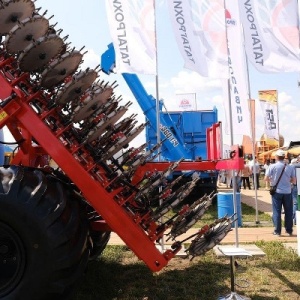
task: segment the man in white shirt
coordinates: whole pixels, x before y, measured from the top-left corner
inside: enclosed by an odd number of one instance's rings
[[[255,186],[255,182],[256,184],[256,188],[258,189],[260,188],[259,179],[260,171],[260,167],[256,157],[255,156],[255,161],[253,160],[249,162],[249,166],[252,174],[253,185]]]

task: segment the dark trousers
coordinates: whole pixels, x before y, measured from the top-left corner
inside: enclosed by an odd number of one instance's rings
[[[279,234],[281,234],[282,224],[281,218],[282,206],[284,209],[284,224],[286,232],[290,234],[293,232],[293,205],[292,194],[287,194],[275,193],[272,197],[272,205],[273,215],[272,217],[275,229],[274,231]]]
[[[297,200],[298,196],[297,185],[293,185],[292,189],[292,193],[293,207],[293,222],[296,226],[296,212],[298,209],[298,198]]]
[[[256,176],[256,185],[257,189],[260,188],[259,179],[259,173],[255,174]],[[254,182],[255,178],[253,177],[255,177],[253,173],[252,175],[253,183],[254,186]]]
[[[248,188],[251,189],[250,182],[250,181],[249,177],[241,177],[242,179],[242,184],[244,189],[246,189],[246,184]]]

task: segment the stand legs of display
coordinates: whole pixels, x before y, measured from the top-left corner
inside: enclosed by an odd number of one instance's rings
[[[226,256],[230,257],[230,268],[231,286],[231,290],[230,294],[218,298],[218,300],[230,300],[228,299],[237,300],[251,300],[251,298],[244,296],[242,296],[236,293],[235,288],[236,283],[235,282],[235,256],[251,256],[251,254],[244,249],[240,248],[226,247],[218,247],[221,252]]]

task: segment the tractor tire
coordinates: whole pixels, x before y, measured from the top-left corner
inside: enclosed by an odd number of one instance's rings
[[[52,175],[37,169],[26,167],[12,166],[8,168],[0,167],[0,271],[0,300],[35,300],[70,299],[80,279],[86,268],[89,256],[88,229],[88,224],[84,209],[81,208],[81,204],[73,195],[72,189]]]
[[[89,232],[89,236],[91,243],[91,248],[90,252],[89,261],[93,261],[98,259],[99,258],[106,247],[110,239],[111,235],[111,231],[102,231],[94,230],[90,225]],[[94,209],[90,204],[81,198],[77,198],[80,200],[78,201],[82,201],[85,207],[86,213],[88,217],[89,224],[90,224],[94,221],[104,220],[103,219]]]
[[[106,247],[108,243],[110,238],[111,232],[106,232],[90,231],[90,236],[92,240],[93,246],[93,247],[90,254],[89,260],[92,261],[97,259],[102,253]]]

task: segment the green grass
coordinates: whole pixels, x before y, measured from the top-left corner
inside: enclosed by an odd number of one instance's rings
[[[164,269],[157,273],[152,273],[126,246],[108,246],[99,260],[90,263],[86,274],[80,285],[74,300],[155,300],[165,299],[169,300],[178,299],[195,300],[193,299],[210,300],[215,299],[230,292],[230,277],[229,258],[218,258],[212,250],[200,257],[196,257],[193,261],[176,257],[172,259]],[[247,296],[254,300],[288,300],[299,299],[300,291],[300,260],[297,254],[290,249],[286,249],[281,242],[265,242],[261,241],[256,243],[267,255],[262,257],[250,257],[236,260],[238,266],[236,270],[236,290],[238,294]]]
[[[211,300],[230,293],[230,277],[229,258],[218,258],[212,250],[205,254],[192,260],[174,257],[165,268],[157,273],[152,273],[126,246],[108,246],[99,260],[90,262],[85,276],[80,285],[74,300],[187,300]],[[237,290],[239,294],[248,296],[253,300],[288,300],[299,299],[300,289],[300,261],[298,257],[293,251],[285,249],[280,242],[261,242],[256,243],[267,255],[263,257],[251,257],[244,259],[237,259],[238,265],[236,276]],[[255,224],[255,209],[241,202],[243,227],[256,226],[262,226],[262,224]],[[211,223],[218,218],[218,210],[216,201],[194,226],[198,228]],[[263,212],[259,212],[259,220],[272,226],[271,217]],[[170,218],[174,212],[169,212],[168,217]]]
[[[246,204],[242,203],[241,202],[242,219],[243,223],[253,222],[253,226],[259,226],[259,224],[255,224],[255,219],[256,213],[254,208]],[[200,221],[200,223],[195,224],[197,225],[204,221],[208,222],[218,218],[218,208],[216,203],[214,203],[208,210]],[[272,218],[270,217],[271,216],[260,211],[258,211],[258,213],[259,221],[268,222],[272,222]],[[200,226],[195,226],[198,227]]]
[[[258,218],[259,222],[257,225],[255,221],[256,219],[256,212],[254,208],[246,204],[242,203],[241,204],[242,217],[243,227],[259,227],[267,225],[272,226],[272,220],[271,216],[260,211],[258,211]],[[218,210],[217,203],[212,204],[203,216],[193,227],[195,228],[199,228],[207,224],[211,224],[214,220],[218,219]],[[168,217],[172,217],[172,214],[169,214]]]

